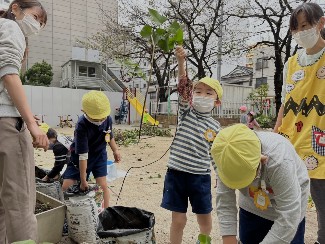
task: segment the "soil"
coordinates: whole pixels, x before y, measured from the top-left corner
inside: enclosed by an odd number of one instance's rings
[[[38,214],[49,210],[53,208],[52,207],[45,203],[43,203],[38,200],[36,200],[35,213],[36,214]]]
[[[124,206],[141,208],[154,213],[156,218],[155,230],[157,242],[164,244],[169,243],[169,231],[171,220],[171,212],[160,207],[167,161],[169,156],[169,151],[166,153],[170,146],[173,138],[159,137],[155,137],[149,138],[143,137],[139,144],[131,145],[127,147],[123,146],[119,147],[123,161],[117,165],[117,169],[126,171],[131,167],[140,167],[157,160],[157,162],[147,167],[131,169],[125,181],[124,186],[119,200],[116,204],[117,197],[124,179],[120,178],[108,184],[111,190],[111,197],[110,202],[111,206],[119,205]],[[199,231],[195,215],[191,212],[191,208],[188,208],[187,223],[184,231],[183,242],[185,244],[195,243]],[[305,244],[312,244],[316,241],[317,225],[317,218],[315,210],[310,209],[307,213],[306,218],[306,223]],[[35,150],[35,156],[36,164],[47,169],[53,168],[54,159],[53,152],[50,151],[44,152],[40,150]],[[214,243],[222,243],[220,238],[216,212],[212,211],[213,223],[213,229],[211,235]],[[57,132],[73,136],[73,129],[67,128],[59,128]],[[214,188],[215,183],[213,179],[212,186],[213,205],[215,205],[215,200],[216,194]],[[118,125],[114,128],[127,129],[133,129],[133,127],[122,125]],[[65,237],[60,244],[66,244],[70,243],[69,238]],[[108,159],[113,160],[112,152],[108,148]],[[167,155],[163,156],[164,152]]]

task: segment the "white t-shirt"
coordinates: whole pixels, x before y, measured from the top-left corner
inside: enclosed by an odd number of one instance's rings
[[[325,51],[325,47],[317,53],[312,55],[309,55],[306,53],[306,49],[302,49],[298,51],[298,62],[301,67],[308,66],[315,64],[323,54]],[[281,101],[283,104],[285,99],[286,93],[286,84],[288,69],[288,62],[286,62],[283,69],[283,81]]]

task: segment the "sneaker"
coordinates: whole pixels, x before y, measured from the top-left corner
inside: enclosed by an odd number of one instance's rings
[[[199,234],[198,239],[196,243],[197,244],[211,244],[211,237],[207,235],[201,234]]]

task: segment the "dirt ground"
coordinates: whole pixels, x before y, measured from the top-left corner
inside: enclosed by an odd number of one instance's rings
[[[156,218],[156,223],[155,228],[157,243],[168,243],[169,227],[171,220],[171,213],[160,207],[167,161],[169,155],[169,151],[161,160],[147,167],[138,169],[131,169],[130,173],[126,179],[121,195],[120,200],[116,204],[117,194],[119,193],[123,179],[118,179],[109,184],[112,191],[110,204],[113,206],[118,205],[141,208],[154,213]],[[137,167],[145,165],[159,159],[169,148],[173,138],[160,137],[148,138],[144,137],[138,145],[133,145],[126,147],[120,147],[120,151],[122,156],[122,161],[116,168],[126,171],[131,167]],[[195,243],[199,231],[194,213],[188,213],[188,221],[184,232],[183,243],[188,244]],[[307,221],[305,239],[305,244],[314,244],[316,237],[317,227],[316,214],[314,210],[308,210],[307,217]],[[35,154],[36,164],[48,169],[52,167],[54,160],[52,151],[44,152],[36,149]],[[215,211],[213,211],[213,230],[211,234],[214,243],[221,243],[217,221],[217,217]],[[73,135],[73,129],[68,128],[58,129],[61,134]],[[135,128],[128,126],[117,126],[114,128],[128,129]],[[109,159],[113,159],[111,151],[107,150]],[[213,191],[213,204],[215,201],[215,191]],[[66,237],[62,243],[69,243]]]

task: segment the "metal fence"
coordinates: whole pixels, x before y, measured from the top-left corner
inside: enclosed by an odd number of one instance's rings
[[[258,109],[258,104],[250,104],[250,103],[246,101],[239,103],[241,102],[222,101],[221,105],[217,107],[212,111],[212,115],[221,118],[236,118],[240,117],[240,113],[241,114],[239,110],[240,106],[245,105],[248,109],[248,111],[253,111],[258,112],[259,108]],[[172,115],[176,115],[177,114],[178,106],[178,102],[176,101],[171,101],[170,104],[170,109],[168,109],[168,102],[159,102],[158,104],[155,102],[151,102],[150,105],[150,113],[153,114]],[[276,109],[275,108],[275,104],[273,100],[271,99],[267,99],[271,102],[265,104],[263,108],[263,114],[267,116],[275,116]]]

